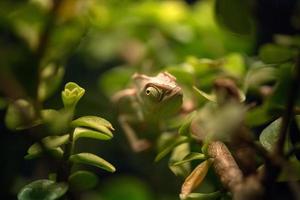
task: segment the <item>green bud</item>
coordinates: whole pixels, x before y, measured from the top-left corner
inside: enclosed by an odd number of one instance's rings
[[[63,103],[66,108],[75,108],[78,102],[84,94],[85,92],[86,91],[75,83],[74,82],[70,82],[66,84],[65,87],[64,91],[62,91],[62,99]]]

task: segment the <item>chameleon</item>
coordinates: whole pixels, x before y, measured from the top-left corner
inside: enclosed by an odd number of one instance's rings
[[[149,76],[142,74],[136,73],[132,76],[133,86],[130,88],[122,90],[113,95],[112,100],[115,103],[120,104],[121,102],[125,102],[122,107],[123,112],[120,112],[118,120],[127,138],[131,148],[135,152],[140,152],[149,149],[151,146],[149,139],[139,138],[131,125],[137,122],[144,122],[148,124],[155,124],[161,125],[166,120],[173,116],[180,111],[183,101],[183,95],[182,88],[178,84],[175,77],[167,72],[161,72],[154,76]]]

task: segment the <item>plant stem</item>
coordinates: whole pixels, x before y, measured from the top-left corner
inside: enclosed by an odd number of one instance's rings
[[[74,142],[73,137],[74,133],[74,129],[72,129],[69,133],[69,140],[65,147],[65,149],[62,160],[61,161],[60,165],[57,172],[57,182],[63,181],[61,182],[67,182],[68,180],[68,178],[71,172],[72,165],[69,161],[70,156],[73,154],[74,148]]]
[[[286,108],[283,114],[282,121],[280,128],[279,137],[277,144],[274,151],[274,155],[278,155],[282,157],[283,157],[283,151],[284,143],[286,138],[288,127],[293,116],[294,110],[294,105],[297,99],[299,86],[300,82],[300,57],[299,53],[296,59],[295,72],[292,76],[292,81],[288,95],[287,103],[286,104]]]

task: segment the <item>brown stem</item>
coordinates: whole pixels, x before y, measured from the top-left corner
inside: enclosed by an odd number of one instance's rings
[[[214,141],[216,142],[211,142],[208,147],[208,154],[212,159],[213,157],[213,166],[215,171],[220,178],[221,182],[222,182],[223,186],[233,193],[236,191],[236,186],[240,184],[243,180],[243,176],[242,172],[228,149],[225,144],[219,141]]]

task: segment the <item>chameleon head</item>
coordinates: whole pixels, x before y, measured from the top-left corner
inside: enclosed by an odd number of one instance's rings
[[[170,74],[166,72],[161,72],[157,76],[151,77],[145,75],[139,74],[135,74],[133,77],[138,94],[138,99],[143,107],[145,112],[159,116],[165,116],[172,115],[179,111],[181,107],[182,103],[182,99],[183,97],[181,88],[176,82],[176,78]]]

